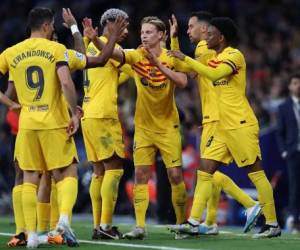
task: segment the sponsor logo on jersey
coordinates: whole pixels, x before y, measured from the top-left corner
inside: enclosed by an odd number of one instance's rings
[[[225,79],[221,79],[221,80],[214,81],[213,84],[214,87],[219,86],[224,86],[229,84],[229,81]]]

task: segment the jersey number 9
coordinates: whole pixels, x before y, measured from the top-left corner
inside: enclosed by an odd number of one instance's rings
[[[41,99],[44,89],[44,75],[42,69],[38,66],[31,66],[26,69],[26,82],[29,89],[33,90],[37,90],[37,92],[33,100],[33,101],[37,101]]]

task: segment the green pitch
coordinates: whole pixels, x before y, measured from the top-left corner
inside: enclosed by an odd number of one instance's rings
[[[221,229],[221,234],[217,236],[200,236],[196,238],[192,238],[181,240],[174,240],[174,236],[167,231],[166,227],[158,226],[147,226],[148,237],[144,240],[137,240],[131,241],[127,240],[111,241],[91,241],[91,223],[86,221],[74,221],[73,227],[79,240],[81,240],[80,247],[75,249],[82,250],[86,250],[101,249],[110,250],[114,249],[119,250],[151,249],[172,250],[189,250],[193,249],[204,250],[242,250],[246,249],[257,250],[293,250],[300,249],[300,235],[295,235],[283,234],[280,238],[257,240],[251,239],[251,234],[245,235],[241,233],[241,229],[231,228],[226,227]],[[14,226],[12,223],[12,219],[6,219],[0,218],[0,249],[7,249],[6,244],[10,237],[2,234],[6,233],[14,233]],[[41,249],[71,249],[65,246],[40,246]],[[121,232],[125,232],[131,229],[132,225],[120,225]]]

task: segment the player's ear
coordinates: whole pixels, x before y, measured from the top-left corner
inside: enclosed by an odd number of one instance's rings
[[[225,39],[224,35],[220,35],[219,40],[221,42],[223,42]]]
[[[200,27],[201,31],[203,32],[207,32],[208,30],[208,25],[202,24]]]
[[[159,40],[161,40],[162,41],[164,37],[164,32],[162,31],[157,32],[159,33]]]
[[[45,24],[44,22],[41,26],[41,28],[43,32],[47,32],[47,31],[49,27],[48,28],[49,24],[45,22]]]

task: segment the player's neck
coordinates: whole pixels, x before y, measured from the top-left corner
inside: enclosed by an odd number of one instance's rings
[[[200,37],[199,42],[203,41],[204,39],[206,42],[207,38],[207,34],[201,34]]]
[[[149,51],[150,49],[154,54],[155,55],[158,57],[160,56],[162,48],[161,47],[160,43],[159,43],[157,44],[156,44],[151,47],[149,47]]]
[[[47,36],[45,34],[39,31],[35,31],[31,32],[30,38],[45,38],[46,40]]]
[[[214,49],[218,55],[219,54],[227,47],[228,47],[228,45],[224,43],[221,44]]]

